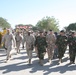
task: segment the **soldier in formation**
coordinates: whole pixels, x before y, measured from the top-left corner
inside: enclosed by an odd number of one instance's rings
[[[38,52],[39,61],[40,65],[42,65],[43,67],[43,62],[44,56],[46,52],[47,42],[46,43],[46,38],[44,36],[42,31],[40,31],[40,35],[36,38],[35,43],[35,47],[37,48]]]
[[[67,38],[67,36],[65,34],[64,30],[61,30],[59,35],[56,36],[58,37],[55,36],[52,30],[49,30],[49,33],[44,34],[43,31],[38,32],[38,35],[36,36],[31,33],[30,35],[30,32],[27,32],[23,34],[24,38],[23,40],[25,41],[23,41],[26,46],[23,47],[26,47],[26,50],[28,58],[28,63],[31,64],[32,62],[31,63],[32,56],[32,52],[34,49],[35,48],[37,52],[36,52],[39,59],[40,66],[41,65],[43,66],[44,63],[43,62],[46,51],[47,51],[48,56],[48,60],[51,64],[51,60],[53,59],[54,54],[54,50],[57,49],[58,51],[59,64],[60,63],[62,63],[62,59],[66,50],[67,46],[68,43],[69,47],[69,51],[70,61],[71,64],[75,63],[76,46],[76,39],[75,32],[71,32],[73,33]],[[7,30],[7,32],[2,38],[2,42],[0,43],[4,43],[5,48],[7,51],[7,56],[6,60],[9,60],[10,56],[11,58],[10,52],[12,48],[12,41],[12,39],[14,43],[13,44],[14,46],[15,44],[15,43],[16,40],[17,53],[18,53],[20,49],[20,45],[22,42],[22,37],[21,37],[19,32],[17,32],[15,36],[15,41],[14,41],[12,34],[11,35],[9,30]]]
[[[30,32],[28,32],[26,37],[25,38],[26,45],[26,49],[29,60],[28,59],[29,64],[31,64],[32,54],[32,53],[34,46],[34,41],[35,41],[34,37],[30,35]]]
[[[68,38],[69,51],[70,60],[70,64],[75,64],[75,60],[76,50],[76,38],[75,34],[76,36],[75,32],[71,32],[71,34]]]
[[[62,63],[62,58],[64,55],[65,51],[67,47],[67,35],[66,37],[65,33],[63,29],[61,32],[60,30],[60,35],[57,36],[56,45],[56,46],[58,49],[58,53],[59,63]]]
[[[20,51],[20,46],[22,39],[22,37],[21,37],[19,32],[18,31],[15,37],[16,43],[16,48],[18,54]]]
[[[46,36],[47,46],[48,59],[48,60],[51,64],[51,61],[53,57],[55,46],[56,38],[52,30],[49,30],[49,34]]]
[[[2,43],[4,43],[5,48],[7,51],[7,56],[6,61],[9,60],[10,56],[11,58],[10,52],[12,49],[12,39],[13,41],[13,45],[14,43],[13,47],[14,45],[15,47],[14,41],[15,42],[13,38],[12,34],[10,34],[10,30],[7,30],[7,33],[3,36],[2,41]]]

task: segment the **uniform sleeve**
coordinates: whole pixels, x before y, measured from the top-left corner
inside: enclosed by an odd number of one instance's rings
[[[57,36],[53,35],[53,43],[57,42],[56,41],[56,37]]]
[[[44,38],[45,40],[44,43],[47,48],[47,42],[45,37]]]
[[[1,43],[4,43],[5,41],[5,34],[2,38]]]
[[[48,34],[46,37],[46,41],[48,41]]]
[[[35,39],[32,35],[32,42],[34,46],[35,40]]]
[[[13,35],[11,33],[11,40],[12,38],[14,45],[15,43],[15,41]]]
[[[68,38],[69,37],[65,36],[65,43],[67,46],[68,42]]]
[[[39,36],[37,36],[35,40],[35,41],[34,45],[37,46],[38,42],[38,40]]]

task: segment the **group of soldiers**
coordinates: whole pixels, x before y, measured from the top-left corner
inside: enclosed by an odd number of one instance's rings
[[[16,32],[16,33],[12,35],[11,33],[10,35],[10,31],[11,30],[7,29],[7,32],[2,38],[1,44],[4,45],[4,49],[5,48],[7,52],[7,56],[6,60],[8,61],[10,58],[11,57],[10,52],[12,49],[12,43],[14,47],[16,46],[16,48],[15,48],[17,52],[18,54],[20,51],[20,46],[22,42],[22,48],[25,48],[26,46],[26,50],[28,57],[29,60],[28,61],[29,64],[33,63],[31,62],[32,56],[32,52],[34,49],[36,53],[38,58],[39,58],[39,64],[43,66],[44,57],[47,51],[48,57],[48,63],[49,61],[51,65],[52,61],[52,60],[55,54],[55,51],[58,59],[59,57],[59,62],[57,63],[62,63],[62,59],[64,56],[64,54],[67,48],[67,44],[69,46],[69,50],[70,64],[75,64],[76,47],[76,36],[75,32],[70,32],[70,34],[66,35],[65,31],[63,30],[60,31],[59,34],[55,33],[51,30],[50,30],[46,32],[40,31],[36,33],[32,32],[27,31],[29,32],[27,32],[23,31],[22,33],[18,32]],[[12,36],[14,35],[15,37]],[[13,39],[13,44],[12,42]]]

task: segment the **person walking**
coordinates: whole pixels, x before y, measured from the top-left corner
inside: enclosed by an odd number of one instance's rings
[[[61,29],[60,33],[61,34],[57,36],[56,45],[57,49],[58,47],[58,52],[59,64],[62,63],[62,58],[64,55],[65,51],[67,47],[67,38],[63,29],[62,31]]]
[[[7,51],[6,50],[7,54],[6,61],[8,61],[10,57],[11,57],[10,52],[12,49],[12,41],[13,39],[13,46],[15,46],[15,43],[14,42],[15,42],[12,35],[11,33],[10,35],[10,31],[11,30],[7,29],[7,33],[3,36],[2,41],[2,43],[4,43],[5,48]]]
[[[51,64],[53,62],[51,61],[53,57],[55,46],[56,38],[52,30],[49,30],[49,34],[46,36],[47,46],[48,59],[48,60]]]
[[[34,37],[30,35],[30,32],[28,32],[26,37],[25,38],[26,45],[26,49],[29,60],[28,59],[29,64],[31,64],[32,54],[32,53],[34,46]]]
[[[20,52],[20,48],[19,50],[21,42],[22,41],[22,37],[21,37],[19,32],[18,31],[15,37],[16,43],[16,49],[18,54]]]
[[[46,52],[47,45],[46,38],[44,36],[42,31],[40,31],[40,35],[36,38],[35,43],[35,47],[37,48],[38,52],[39,61],[40,65],[44,66],[43,65],[43,62],[44,56]]]
[[[76,52],[76,36],[75,32],[71,32],[71,36],[69,36],[68,40],[69,48],[69,52],[70,60],[70,64],[75,64],[75,60]]]

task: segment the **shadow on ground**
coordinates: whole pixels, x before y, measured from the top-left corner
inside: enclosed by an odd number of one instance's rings
[[[6,74],[10,72],[14,71],[18,72],[17,71],[25,70],[25,72],[28,68],[29,70],[29,71],[32,75],[32,73],[36,73],[38,71],[43,71],[44,75],[47,75],[52,73],[53,72],[60,72],[62,74],[68,71],[72,71],[76,70],[76,65],[74,65],[66,64],[62,66],[63,65],[58,65],[58,60],[53,60],[53,63],[49,65],[40,66],[38,63],[38,60],[34,60],[32,64],[33,65],[29,65],[25,63],[27,62],[22,62],[14,64],[4,66],[0,67],[0,71],[3,70],[3,74]],[[67,56],[66,58],[63,59],[63,63],[67,61],[65,60],[68,60]],[[45,65],[47,63],[47,59],[45,59],[44,62]],[[18,59],[24,59],[24,57],[20,58]]]

